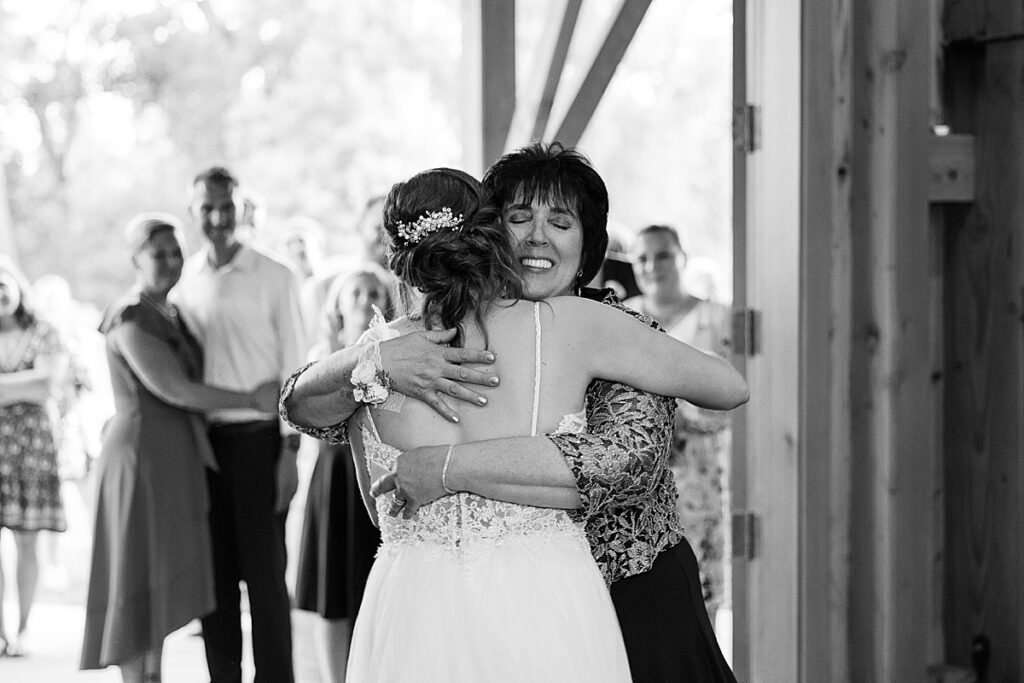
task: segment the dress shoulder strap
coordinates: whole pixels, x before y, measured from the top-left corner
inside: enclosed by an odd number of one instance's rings
[[[532,411],[531,436],[536,436],[538,423],[539,410],[541,371],[541,329],[539,311],[540,302],[534,302],[535,351],[535,370],[533,404]]]

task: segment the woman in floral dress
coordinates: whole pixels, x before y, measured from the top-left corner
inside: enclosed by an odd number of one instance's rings
[[[39,577],[39,567],[36,549],[39,530],[64,531],[66,527],[57,464],[57,454],[49,403],[66,370],[67,358],[55,328],[37,317],[30,303],[30,289],[25,278],[12,262],[4,258],[0,262],[0,528],[6,527],[14,533],[17,550],[17,591],[19,599],[19,624],[13,640],[5,627],[0,609],[0,653],[15,657],[24,654],[24,639]],[[4,591],[4,577],[0,567],[0,606]]]
[[[725,571],[729,550],[728,528],[725,521],[728,504],[728,484],[727,471],[731,440],[730,415],[725,412],[702,409],[684,401],[677,401],[675,435],[670,463],[680,493],[678,508],[687,539],[695,550],[698,560],[705,603],[712,623],[720,606],[727,605]],[[725,357],[731,352],[730,309],[725,304],[696,296],[687,289],[684,279],[687,256],[678,233],[671,225],[649,225],[638,232],[630,252],[634,273],[642,295],[626,300],[625,305],[659,320],[670,336],[706,351]]]

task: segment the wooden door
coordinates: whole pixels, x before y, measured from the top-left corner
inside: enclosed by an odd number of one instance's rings
[[[944,442],[945,456],[945,573],[943,627],[945,662],[965,668],[987,663],[987,681],[1024,680],[1024,484],[1024,224],[1024,88],[1020,76],[1024,69],[1024,10],[1020,3],[990,2],[963,3],[946,0],[944,10],[944,114],[953,134],[974,134],[976,178],[974,204],[947,207],[944,213],[946,286]]]
[[[737,311],[737,362],[751,387],[751,402],[736,415],[732,469],[734,638],[734,669],[742,681],[798,681],[799,452],[798,405],[799,388],[800,84],[801,17],[799,0],[738,0],[734,5],[734,104],[736,149],[734,159],[734,300]]]

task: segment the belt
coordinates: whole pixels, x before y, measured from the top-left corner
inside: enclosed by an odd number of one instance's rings
[[[254,433],[270,429],[279,430],[279,424],[278,420],[255,420],[257,421],[235,422],[214,422],[209,425],[210,431],[214,431],[222,433]]]

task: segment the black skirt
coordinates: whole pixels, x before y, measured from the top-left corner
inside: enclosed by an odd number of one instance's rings
[[[611,595],[616,609],[626,648],[634,683],[674,683],[678,681],[722,682],[735,683],[736,679],[721,651],[705,607],[696,557],[686,539],[662,552],[647,572],[619,580],[611,586]]]
[[[380,533],[373,525],[361,499],[349,445],[333,446],[322,443],[310,482],[298,560],[295,602],[299,609],[316,612],[328,619],[355,618],[362,598],[367,578],[380,542]]]

